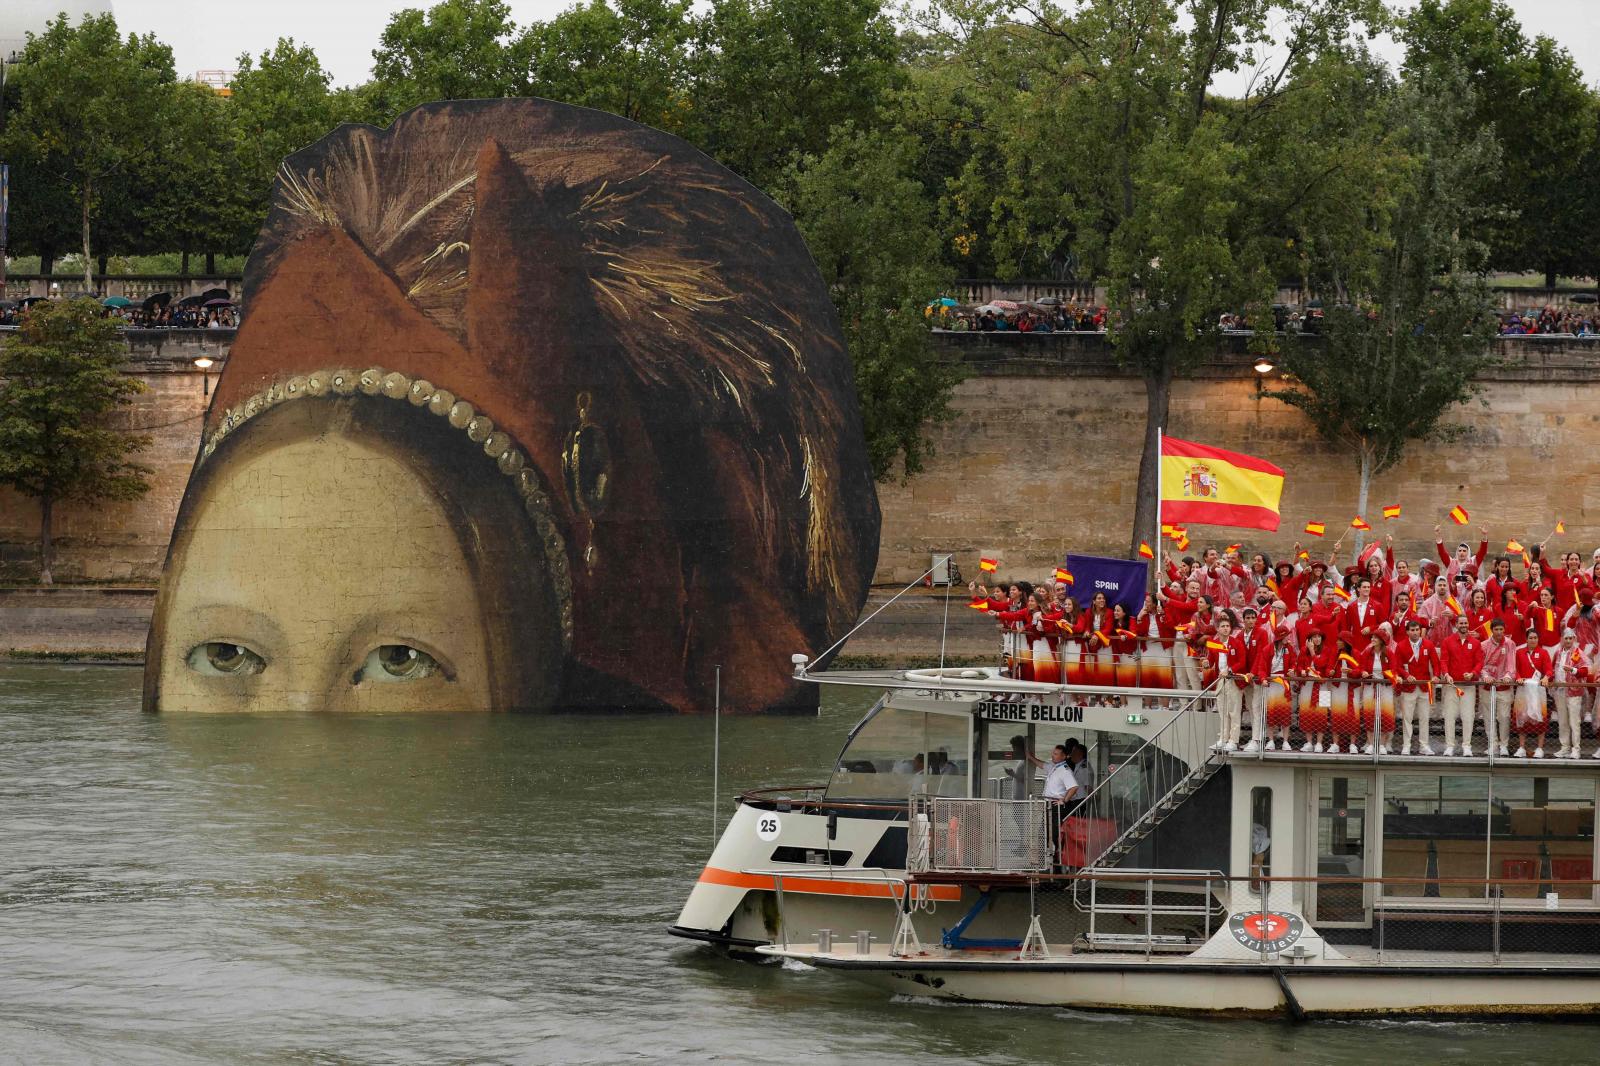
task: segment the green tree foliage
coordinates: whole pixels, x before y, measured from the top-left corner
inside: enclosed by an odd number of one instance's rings
[[[819,154],[827,148],[831,132],[845,122],[872,125],[885,93],[899,81],[897,33],[880,0],[717,0],[700,24],[694,62],[691,138],[713,156],[762,188],[773,190],[795,154]]]
[[[133,500],[148,491],[150,470],[130,458],[149,445],[149,438],[111,429],[108,421],[146,388],[141,381],[118,370],[126,354],[114,321],[102,317],[99,305],[90,299],[39,304],[25,317],[21,330],[0,349],[0,483],[41,501],[40,559],[42,584],[52,583],[51,523],[54,504],[64,500]]]
[[[954,192],[963,202],[956,215],[984,225],[995,264],[1034,264],[1068,249],[1084,274],[1105,284],[1114,319],[1110,333],[1120,357],[1145,383],[1147,418],[1132,542],[1159,540],[1154,527],[1159,428],[1166,426],[1172,383],[1216,351],[1219,314],[1269,304],[1279,275],[1293,269],[1294,232],[1346,188],[1336,179],[1347,167],[1366,169],[1371,135],[1356,118],[1325,121],[1323,115],[1371,77],[1372,65],[1348,43],[1363,28],[1384,25],[1384,8],[1371,0],[1084,0],[1070,9],[979,0],[945,0],[925,26],[965,68],[965,89],[985,121]],[[1255,67],[1263,52],[1283,57],[1258,71],[1243,99],[1218,99],[1209,88],[1216,76]]]
[[[1490,193],[1502,212],[1483,221],[1480,228],[1490,247],[1490,260],[1498,270],[1540,270],[1552,288],[1558,273],[1575,270],[1586,251],[1576,221],[1594,194],[1580,182],[1584,158],[1595,138],[1595,102],[1570,54],[1547,36],[1528,40],[1510,8],[1500,0],[1421,0],[1404,22],[1405,72],[1417,76],[1455,68],[1464,69],[1477,93],[1471,128],[1492,130],[1502,151],[1499,175]]]
[[[960,378],[960,370],[936,357],[929,345],[923,310],[930,296],[949,287],[950,272],[939,265],[939,238],[933,222],[931,198],[915,176],[922,147],[915,138],[898,128],[859,130],[846,125],[822,155],[803,157],[790,173],[791,209],[834,299],[852,358],[871,460],[876,478],[918,474],[928,456],[927,425],[948,418],[950,393]]]
[[[1375,239],[1355,253],[1369,261],[1351,268],[1350,273],[1373,278],[1370,301],[1329,310],[1321,338],[1303,338],[1287,346],[1281,357],[1290,377],[1288,387],[1267,394],[1302,410],[1324,439],[1353,456],[1360,469],[1358,513],[1366,513],[1370,481],[1401,460],[1410,441],[1451,437],[1461,430],[1445,421],[1449,412],[1478,393],[1477,376],[1492,363],[1491,342],[1496,330],[1490,295],[1480,273],[1488,249],[1468,235],[1486,211],[1484,191],[1496,180],[1499,150],[1488,130],[1473,128],[1474,94],[1465,76],[1442,69],[1404,86],[1388,105],[1388,125],[1403,168],[1395,177],[1397,192],[1389,209],[1370,217]]]
[[[689,76],[690,45],[696,31],[690,0],[590,0],[528,29],[532,91],[535,95],[607,111],[669,132],[683,133],[690,118]]]
[[[528,95],[531,39],[518,32],[508,5],[498,0],[444,0],[427,9],[405,8],[392,15],[373,54],[374,66],[368,101],[384,124],[412,106],[435,100],[487,98]]]
[[[331,79],[310,47],[299,45],[291,38],[280,38],[272,49],[253,59],[249,54],[240,55],[229,101],[242,193],[257,207],[251,238],[264,217],[267,201],[279,166],[287,156],[319,139],[350,115],[340,109],[340,100],[330,90]]]
[[[219,252],[239,254],[247,251],[263,216],[264,196],[256,191],[239,170],[239,142],[235,127],[236,112],[229,101],[202,84],[182,83],[173,86],[159,131],[155,164],[141,169],[128,186],[132,203],[123,216],[131,219],[136,231],[113,242],[124,253],[152,254],[169,250],[213,256]]]
[[[36,179],[47,175],[69,188],[77,206],[86,282],[92,285],[92,227],[117,182],[126,181],[152,160],[174,75],[171,50],[150,35],[121,38],[113,16],[87,17],[74,27],[63,14],[40,35],[31,38],[13,75],[18,80],[18,108],[8,116],[4,145],[32,163],[27,172]]]

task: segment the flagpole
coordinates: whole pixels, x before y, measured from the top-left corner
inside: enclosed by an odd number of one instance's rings
[[[1164,427],[1158,425],[1158,441],[1155,502],[1155,533],[1152,543],[1163,550],[1161,514],[1162,490],[1162,460]],[[1150,591],[1154,590],[1159,584],[1159,578],[1156,573],[1160,566],[1159,550],[1153,562]]]

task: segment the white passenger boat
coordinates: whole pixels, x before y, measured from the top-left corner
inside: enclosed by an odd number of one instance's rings
[[[1597,760],[1505,758],[1479,729],[1474,756],[1302,753],[1299,732],[1285,751],[1217,751],[1215,692],[1048,684],[1010,679],[999,670],[816,671],[801,662],[796,675],[813,683],[881,688],[885,694],[850,732],[827,784],[746,792],[670,931],[736,952],[793,959],[899,993],[959,1000],[1123,1010],[1308,1016],[1593,1014],[1600,1009],[1600,899],[1594,878]],[[1066,809],[1039,798],[1043,778],[1017,751],[1041,753],[1069,737],[1087,745],[1096,780],[1086,799]]]

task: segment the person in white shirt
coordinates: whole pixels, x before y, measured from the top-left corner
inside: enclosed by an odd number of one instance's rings
[[[1093,790],[1095,782],[1095,771],[1088,758],[1088,750],[1084,744],[1075,741],[1070,744],[1072,750],[1069,756],[1074,779],[1079,787],[1075,799],[1084,799]]]
[[[1067,745],[1057,744],[1052,751],[1052,756],[1043,792],[1043,798],[1059,803],[1064,803],[1077,797],[1080,793],[1080,787],[1073,773]]]

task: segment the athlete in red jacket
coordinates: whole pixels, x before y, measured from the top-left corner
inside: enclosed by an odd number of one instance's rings
[[[1455,631],[1445,641],[1440,651],[1440,676],[1442,680],[1442,711],[1445,724],[1446,756],[1457,755],[1456,736],[1458,722],[1461,736],[1460,754],[1470,757],[1477,689],[1475,682],[1480,681],[1484,660],[1483,646],[1471,629],[1468,616],[1456,616]]]
[[[1433,680],[1441,672],[1437,649],[1431,640],[1425,639],[1420,619],[1411,619],[1406,624],[1403,637],[1392,650],[1392,669],[1401,680],[1396,686],[1402,727],[1402,755],[1412,755],[1412,735],[1415,726],[1420,754],[1435,754],[1431,741],[1431,716]]]

